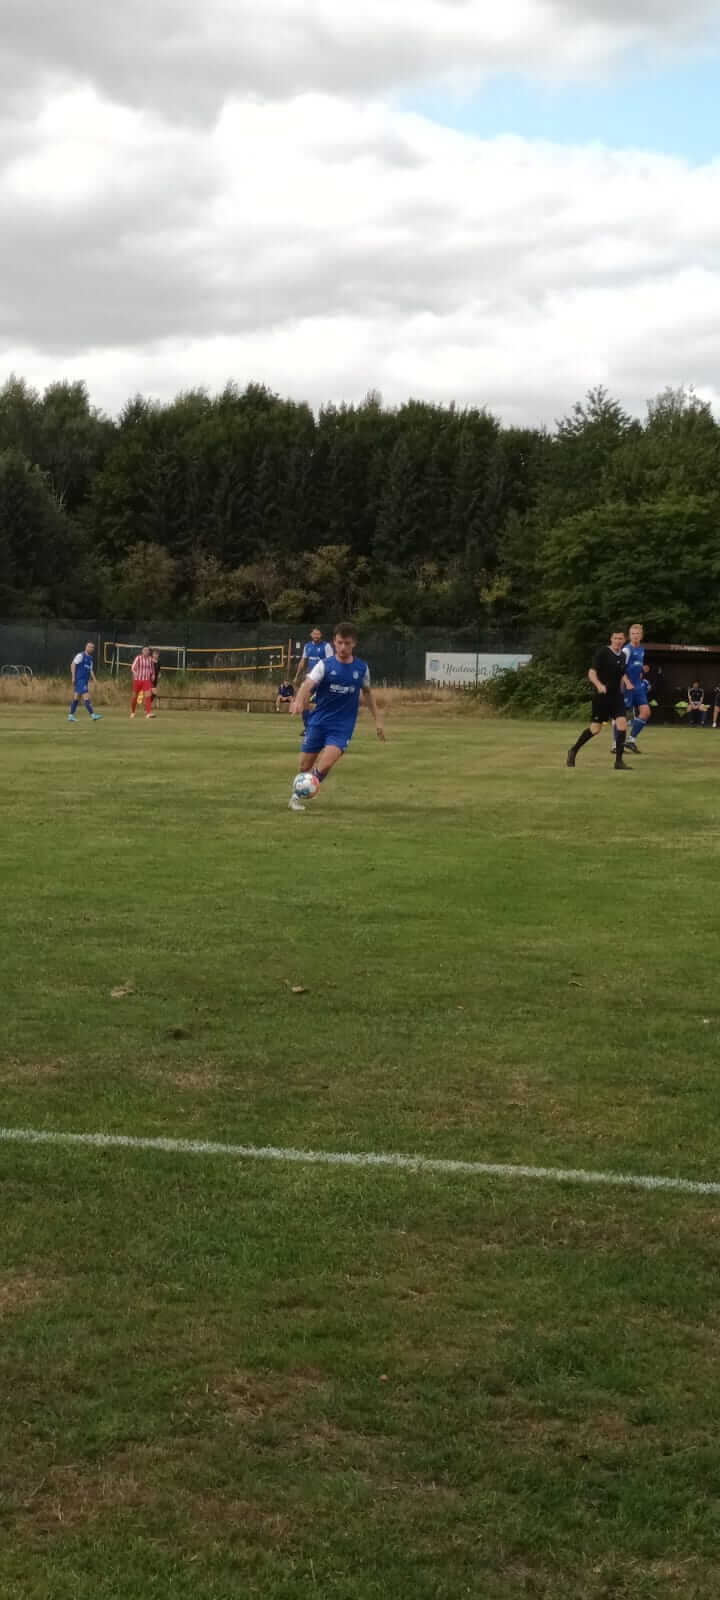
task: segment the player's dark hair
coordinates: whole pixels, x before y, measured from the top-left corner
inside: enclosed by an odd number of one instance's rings
[[[346,622],[342,622],[335,625],[333,629],[333,638],[338,637],[345,639],[351,639],[356,642],[357,634],[356,630],[352,624]]]
[[[614,634],[623,634],[624,637],[626,632],[625,628],[619,625],[613,625],[610,630],[610,634],[611,638]]]

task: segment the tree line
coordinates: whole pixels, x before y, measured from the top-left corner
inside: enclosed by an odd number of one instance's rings
[[[654,637],[716,643],[720,632],[717,581],[720,571],[720,430],[709,406],[690,390],[667,390],[649,403],[644,420],[631,417],[602,387],[591,391],[551,428],[504,427],[488,410],[411,401],[391,409],[372,391],[359,405],[310,407],[253,384],[214,396],[191,390],[165,405],[137,396],[112,421],[92,405],[84,383],[57,382],[41,393],[12,376],[0,391],[0,617],[133,619],[183,617],[247,624],[265,619],[302,624],[318,616],[347,615],[372,628],[463,627],[482,622],[517,631],[542,629],[557,660],[575,666],[609,622],[639,616]]]

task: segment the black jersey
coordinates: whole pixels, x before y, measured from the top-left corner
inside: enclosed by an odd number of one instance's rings
[[[688,703],[701,705],[704,701],[704,691],[701,686],[689,686],[688,691]]]
[[[608,696],[614,696],[621,692],[622,680],[626,671],[626,661],[623,651],[616,655],[608,644],[598,650],[593,660],[593,667]]]

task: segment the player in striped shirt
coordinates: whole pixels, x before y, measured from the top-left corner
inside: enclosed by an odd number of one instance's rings
[[[146,721],[152,716],[153,663],[149,645],[144,645],[139,653],[133,660],[131,669],[132,679],[132,692],[130,718],[134,718],[139,694],[143,692]]]

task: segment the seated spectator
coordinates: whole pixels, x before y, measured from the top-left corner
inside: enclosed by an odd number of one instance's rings
[[[275,710],[278,712],[282,710],[289,710],[289,706],[294,696],[295,691],[292,682],[284,681],[280,683],[277,692]]]
[[[709,708],[705,701],[704,691],[698,680],[694,680],[687,690],[688,710],[687,719],[690,726],[700,726]]]

